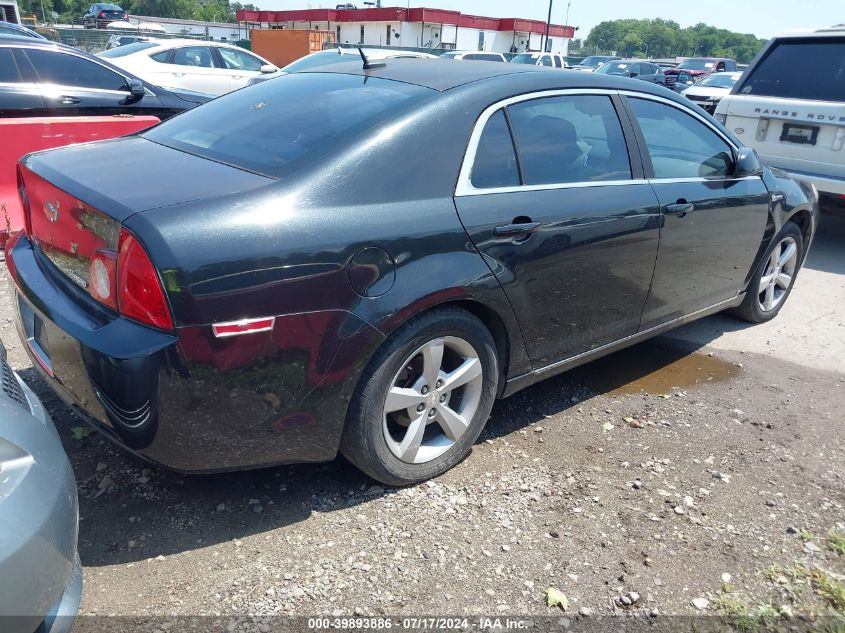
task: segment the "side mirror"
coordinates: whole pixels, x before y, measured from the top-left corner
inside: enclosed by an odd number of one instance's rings
[[[273,73],[277,71],[278,70],[275,65],[270,64],[266,64],[261,66],[260,71],[262,73]]]
[[[733,173],[734,177],[739,178],[750,176],[756,176],[762,174],[762,165],[756,150],[746,147],[741,147],[737,152],[736,160]]]
[[[637,77],[639,73],[632,71],[628,73],[628,77],[633,78]]]
[[[130,79],[128,82],[129,90],[131,97],[135,100],[139,100],[145,96],[146,92],[143,82],[137,79]]]

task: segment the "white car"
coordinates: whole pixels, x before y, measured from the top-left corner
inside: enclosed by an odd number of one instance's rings
[[[719,101],[724,97],[729,94],[732,88],[741,77],[742,73],[738,72],[718,72],[709,75],[700,81],[682,90],[683,95],[711,114],[713,114]]]
[[[764,163],[782,169],[801,179],[812,183],[820,193],[820,202],[831,211],[835,208],[845,212],[845,26],[809,32],[795,32],[773,38],[748,68],[731,92],[718,103],[715,116],[746,145],[757,150]]]
[[[236,46],[210,41],[174,39],[133,43],[101,52],[99,56],[151,83],[165,87],[184,89],[215,95],[220,95],[247,85],[251,79],[264,73],[271,73],[279,70],[276,66],[255,54]]]
[[[359,59],[362,51],[369,61],[379,61],[400,58],[420,58],[437,59],[436,55],[414,51],[368,48],[361,48],[339,47],[335,49],[324,50],[312,53],[292,62],[276,72],[260,75],[251,79],[248,85],[253,85],[279,76],[341,62],[347,62],[351,60]]]
[[[458,60],[507,62],[507,59],[500,53],[477,51],[447,51],[439,56],[443,59],[454,59]]]
[[[531,65],[561,68],[566,68],[566,62],[562,55],[551,53],[528,52],[518,54],[511,59],[511,63]]]

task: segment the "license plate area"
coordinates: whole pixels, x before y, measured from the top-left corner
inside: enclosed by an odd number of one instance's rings
[[[24,300],[19,294],[18,297],[18,305],[24,332],[26,337],[26,343],[35,358],[44,371],[50,376],[54,376],[53,369],[49,354],[49,342],[44,322]]]
[[[819,131],[819,126],[805,125],[800,125],[789,123],[784,123],[780,138],[780,141],[798,144],[806,144],[815,145],[816,143]]]

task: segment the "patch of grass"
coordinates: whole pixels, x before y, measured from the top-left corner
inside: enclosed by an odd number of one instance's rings
[[[780,615],[778,610],[772,604],[753,606],[729,596],[720,596],[714,600],[713,605],[728,625],[741,633],[755,633],[759,631],[768,631],[772,630]]]
[[[805,529],[801,529],[799,533],[799,538],[804,542],[808,542],[812,540],[813,540],[814,536],[811,532]]]
[[[838,531],[834,530],[829,533],[827,540],[827,545],[832,551],[841,556],[845,556],[845,531]]]
[[[810,580],[813,588],[817,595],[824,599],[831,607],[841,615],[845,615],[845,584],[833,578],[821,569],[813,569],[810,575]]]

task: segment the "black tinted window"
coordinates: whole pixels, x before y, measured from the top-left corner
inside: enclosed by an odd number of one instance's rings
[[[478,146],[471,176],[472,185],[477,188],[487,188],[511,186],[519,185],[519,176],[514,148],[510,132],[503,111],[498,111],[488,120]]]
[[[733,154],[731,148],[724,140],[698,119],[673,107],[649,100],[631,98],[630,102],[643,133],[656,178],[672,178],[725,177],[730,173],[733,163]]]
[[[190,46],[176,49],[174,52],[172,63],[178,65],[210,68],[214,67],[212,52],[209,47],[201,46]]]
[[[845,101],[845,38],[826,38],[817,40],[787,40],[777,43],[769,53],[752,70],[739,89],[739,93],[775,97],[832,101]]]
[[[114,90],[126,90],[127,86],[124,77],[92,61],[72,55],[42,50],[28,49],[26,53],[36,72],[41,82],[83,88]]]
[[[150,140],[200,156],[273,177],[281,177],[291,172],[300,161],[336,152],[348,140],[437,93],[427,88],[378,78],[338,74],[305,73],[286,75],[218,98],[159,125],[144,134]]]
[[[584,95],[541,98],[512,105],[508,108],[516,139],[525,184],[532,185],[626,179],[631,177],[630,165],[625,141],[617,114],[609,97]]]
[[[16,83],[21,81],[20,74],[11,49],[0,48],[0,83]]]
[[[540,61],[540,65],[549,67],[553,66],[551,58],[548,56],[543,56]]]

